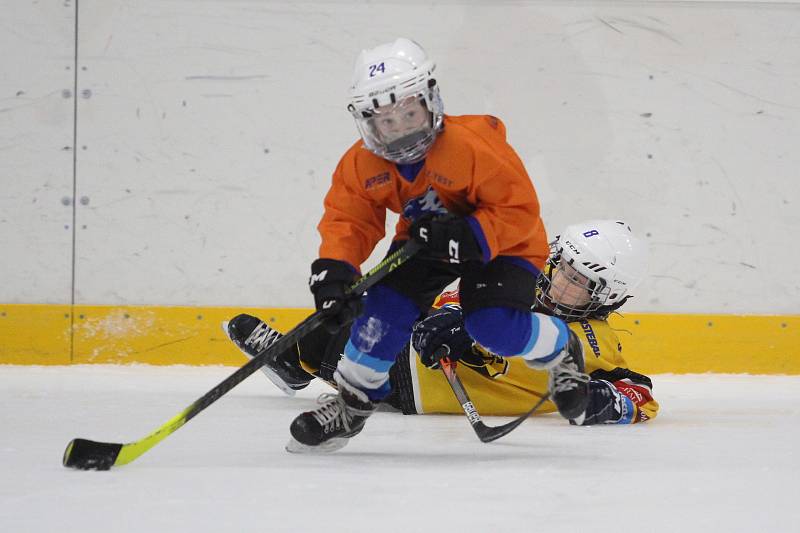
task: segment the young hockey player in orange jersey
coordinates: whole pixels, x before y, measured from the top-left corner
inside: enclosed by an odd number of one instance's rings
[[[627,225],[616,221],[590,221],[568,226],[551,245],[551,254],[537,288],[536,310],[561,316],[579,339],[586,358],[586,371],[590,377],[585,410],[569,422],[573,424],[628,424],[646,421],[655,417],[659,406],[653,398],[651,379],[629,369],[622,352],[622,344],[606,320],[608,315],[623,305],[643,276],[646,260],[646,243],[634,237]],[[531,368],[519,358],[504,358],[491,353],[473,341],[465,331],[457,291],[443,293],[436,302],[437,310],[415,324],[412,339],[399,352],[396,364],[390,371],[391,394],[382,401],[407,414],[463,413],[433,355],[445,344],[452,359],[460,359],[459,374],[479,412],[485,415],[518,415],[527,411],[552,385],[547,372]],[[304,387],[316,376],[334,385],[333,375],[341,359],[350,332],[331,333],[321,328],[300,341],[294,348],[279,356],[275,368],[265,370],[276,385],[289,394]],[[245,354],[252,356],[280,335],[257,318],[249,315],[238,315],[225,330]],[[539,412],[546,413],[556,411],[555,405],[547,401]]]
[[[518,156],[506,141],[503,122],[491,116],[445,116],[434,73],[435,65],[418,44],[405,38],[364,51],[357,59],[348,107],[362,137],[341,158],[324,202],[325,212],[318,226],[322,239],[318,258],[311,266],[310,286],[317,308],[332,328],[352,325],[343,358],[333,376],[340,394],[326,398],[316,410],[299,415],[291,424],[290,452],[331,451],[342,447],[359,432],[379,401],[390,392],[389,372],[415,321],[427,311],[440,291],[459,276],[465,328],[473,338],[497,355],[522,357],[532,367],[548,369],[556,381],[572,383],[553,391],[553,400],[562,416],[572,418],[585,409],[586,383],[577,339],[560,319],[531,312],[535,284],[547,256],[547,242],[535,190]],[[423,250],[370,289],[364,299],[349,297],[347,289],[358,275],[360,266],[383,236],[387,208],[401,215],[392,244],[396,247],[413,238]]]

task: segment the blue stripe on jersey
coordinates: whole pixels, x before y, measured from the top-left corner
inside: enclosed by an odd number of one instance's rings
[[[533,274],[536,279],[541,275],[541,271],[528,261],[519,257],[513,256],[498,256],[494,259],[505,261],[520,267]]]
[[[466,219],[477,241],[482,252],[484,263],[488,263],[491,258],[491,251],[487,240],[478,220],[471,216],[467,216]]]

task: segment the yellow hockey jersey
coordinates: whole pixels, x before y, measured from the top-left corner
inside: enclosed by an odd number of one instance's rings
[[[629,371],[622,355],[622,347],[616,334],[606,321],[592,319],[569,323],[569,327],[576,333],[583,344],[586,370],[593,381],[602,381],[619,392],[621,416],[615,423],[633,423],[645,421],[656,416],[659,406],[652,396],[652,386],[648,377]],[[515,357],[503,358],[486,354],[487,365],[479,371],[464,364],[458,364],[458,374],[465,386],[476,409],[483,415],[513,416],[523,414],[548,391],[548,372],[529,368],[522,358]],[[427,368],[421,364],[416,353],[410,348],[409,358],[401,357],[396,364],[409,364],[416,410],[418,414],[441,413],[463,413],[442,371]],[[556,411],[555,405],[548,400],[538,412],[545,413]]]

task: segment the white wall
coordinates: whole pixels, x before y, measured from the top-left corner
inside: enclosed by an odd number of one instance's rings
[[[71,0],[48,4],[3,0],[0,28],[0,229],[0,303],[62,303],[72,298],[72,206],[73,146],[76,150],[75,303],[276,306],[311,306],[305,279],[319,242],[315,227],[332,168],[357,133],[343,105],[353,60],[360,49],[404,34],[421,42],[437,60],[446,110],[452,114],[491,113],[502,118],[538,189],[551,235],[569,222],[592,217],[625,218],[653,244],[652,274],[629,310],[667,312],[798,313],[797,249],[800,152],[800,7],[797,3],[655,2],[479,2],[320,1],[303,4],[285,1],[80,0],[78,16],[78,86],[73,87],[76,9]],[[73,93],[77,93],[77,140],[72,140]]]
[[[59,4],[50,4],[1,0],[0,5],[0,140],[0,303],[69,303],[71,298],[73,197],[73,102],[75,9],[69,0]]]

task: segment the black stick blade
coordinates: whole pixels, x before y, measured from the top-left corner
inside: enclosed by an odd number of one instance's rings
[[[79,438],[71,441],[66,448],[63,459],[63,466],[83,470],[109,470],[114,464],[123,445],[119,444],[98,442]]]
[[[508,434],[521,424],[541,407],[550,397],[549,391],[526,413],[520,416],[514,420],[506,424],[499,426],[488,426],[481,422],[473,424],[476,433],[480,440],[485,443],[491,442],[500,438]]]
[[[492,442],[508,434],[525,421],[527,417],[523,418],[518,418],[507,424],[501,426],[491,427],[484,424],[482,422],[473,426],[477,435],[482,442],[487,443]]]

